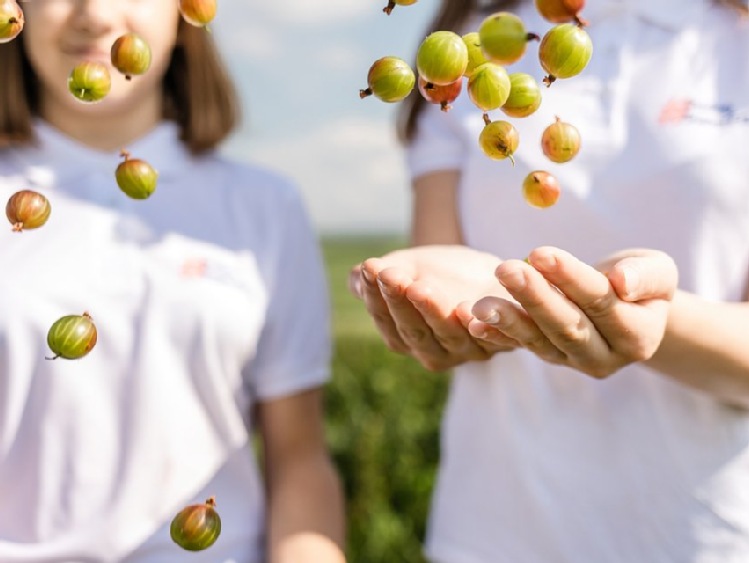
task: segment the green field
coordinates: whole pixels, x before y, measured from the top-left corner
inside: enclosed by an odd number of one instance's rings
[[[343,479],[347,498],[348,534],[348,559],[357,563],[422,563],[421,546],[439,452],[439,423],[449,383],[448,375],[428,372],[411,359],[389,352],[379,339],[363,305],[348,292],[347,275],[352,265],[370,256],[377,256],[403,244],[403,240],[393,237],[327,237],[322,240],[332,298],[334,341],[333,378],[327,390],[326,401],[328,433],[334,457]]]

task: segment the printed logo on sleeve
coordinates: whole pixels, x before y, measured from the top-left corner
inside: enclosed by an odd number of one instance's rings
[[[732,104],[723,103],[711,104],[701,104],[687,98],[671,98],[661,109],[658,119],[659,124],[664,125],[681,123],[685,121],[721,126],[741,123],[749,123],[749,108],[737,108]]]

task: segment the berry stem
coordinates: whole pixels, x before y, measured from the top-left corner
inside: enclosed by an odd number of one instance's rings
[[[390,0],[385,8],[383,8],[383,12],[388,15],[390,15],[393,9],[394,9],[396,5],[394,1]]]
[[[491,122],[491,120],[488,114],[487,112],[483,113],[483,120],[485,124],[485,125],[489,125]]]
[[[365,89],[361,89],[359,93],[360,97],[360,99],[370,96],[374,93],[373,92],[371,88],[367,88]]]
[[[23,232],[23,222],[19,222],[21,221],[17,222],[12,226],[12,231],[17,232]]]
[[[527,34],[526,39],[528,42],[533,41],[540,41],[540,37],[539,35],[535,33],[530,32],[528,33]]]

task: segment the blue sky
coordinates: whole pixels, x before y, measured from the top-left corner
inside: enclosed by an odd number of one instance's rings
[[[373,61],[385,55],[399,56],[411,62],[438,0],[422,0],[410,6],[397,6],[389,17],[382,12],[386,0],[220,0],[212,31],[235,77],[245,105],[245,123],[224,149],[229,155],[277,168],[298,182],[315,225],[320,232],[406,232],[409,214],[409,189],[401,150],[394,139],[393,120],[396,104],[386,104],[374,98],[359,99],[359,89],[366,87],[366,74]]]

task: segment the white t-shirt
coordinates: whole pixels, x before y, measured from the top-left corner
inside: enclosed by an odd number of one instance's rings
[[[589,19],[595,54],[583,74],[543,89],[544,99],[537,113],[525,119],[507,118],[501,111],[489,112],[492,120],[509,119],[521,133],[514,164],[485,157],[477,143],[483,117],[464,93],[447,114],[431,104],[423,115],[419,135],[407,154],[412,176],[443,169],[460,169],[459,209],[467,244],[505,258],[524,258],[534,246],[556,245],[593,264],[615,250],[633,247],[661,248],[675,258],[680,271],[680,287],[710,300],[739,301],[746,286],[749,268],[749,25],[731,12],[698,0],[590,1],[582,14]],[[749,561],[749,415],[637,364],[627,367],[605,381],[596,380],[567,368],[545,364],[530,353],[517,351],[457,368],[443,424],[442,461],[433,503],[427,549],[432,561],[443,563],[743,563]],[[583,139],[580,155],[568,164],[553,164],[542,155],[541,132],[557,116],[577,126]],[[546,209],[533,208],[522,199],[520,184],[525,175],[536,168],[555,173],[563,189],[558,204]],[[530,43],[526,56],[507,71],[527,71],[540,81],[544,73],[537,60],[538,43]],[[540,19],[529,2],[517,10],[531,31],[544,32],[552,26]]]
[[[263,560],[264,508],[262,484],[250,443],[252,405],[323,384],[328,378],[330,348],[328,294],[320,254],[299,194],[291,184],[275,173],[227,161],[216,154],[192,158],[179,141],[176,124],[164,123],[128,148],[134,158],[146,159],[160,172],[156,192],[147,200],[132,200],[119,190],[113,175],[120,157],[86,148],[39,121],[40,147],[0,151],[0,194],[6,199],[18,189],[33,188],[47,195],[53,210],[45,227],[20,233],[0,228],[0,462],[0,559],[3,563],[100,562],[162,563],[191,561],[210,563],[259,563]],[[223,533],[211,549],[190,555],[170,540],[169,521],[183,506],[204,501],[215,495]],[[58,317],[90,311],[98,330],[98,345],[81,360],[48,360],[47,330]]]

